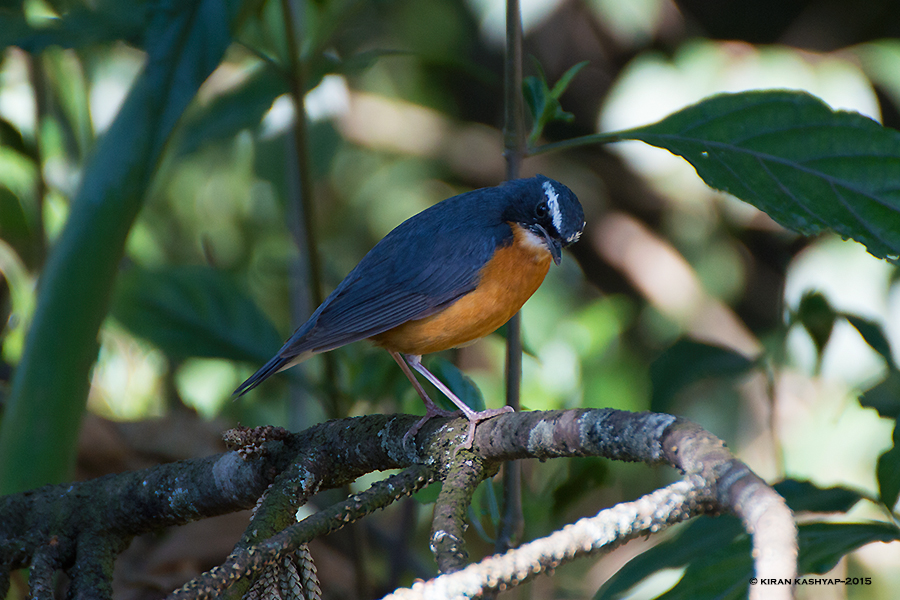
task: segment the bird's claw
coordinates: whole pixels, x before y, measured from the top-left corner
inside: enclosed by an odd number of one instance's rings
[[[426,414],[409,429],[405,434],[402,440],[402,446],[407,449],[407,443],[410,438],[414,439],[417,433],[426,422],[435,417],[450,417],[457,416],[461,411],[452,411],[441,409],[434,405],[430,406],[426,406]]]
[[[474,439],[475,430],[478,423],[506,413],[515,412],[513,407],[507,405],[497,409],[487,409],[482,411],[474,412],[466,415],[469,421],[468,430],[465,441],[456,449],[471,449]]]
[[[515,412],[513,408],[507,405],[497,409],[488,409],[481,411],[473,411],[462,414],[469,422],[466,438],[456,449],[471,449],[474,439],[475,430],[478,423],[506,413]],[[406,449],[409,438],[413,438],[427,421],[436,416],[445,417],[457,416],[461,411],[449,411],[434,407],[433,409],[429,407],[426,411],[426,415],[419,420],[407,431],[402,440],[402,446]]]

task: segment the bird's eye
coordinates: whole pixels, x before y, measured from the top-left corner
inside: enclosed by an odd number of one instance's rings
[[[546,202],[540,202],[535,209],[535,214],[537,218],[542,219],[546,218],[549,211],[548,206]]]

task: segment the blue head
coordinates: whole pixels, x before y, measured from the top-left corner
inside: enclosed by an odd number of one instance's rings
[[[580,237],[585,225],[583,208],[574,193],[564,185],[541,174],[532,178],[510,181],[499,188],[508,194],[509,202],[504,211],[502,217],[506,222],[516,223],[532,233],[546,245],[556,264],[560,264],[562,248],[576,242]]]

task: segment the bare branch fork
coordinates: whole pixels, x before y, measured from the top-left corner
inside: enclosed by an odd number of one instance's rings
[[[49,597],[53,573],[64,570],[71,579],[69,597],[111,597],[111,571],[116,557],[137,534],[258,505],[244,536],[225,563],[174,592],[170,598],[209,598],[227,591],[245,593],[264,567],[282,562],[298,546],[386,506],[437,479],[446,481],[436,507],[431,541],[444,576],[395,593],[398,598],[470,597],[488,590],[507,588],[583,554],[607,550],[622,542],[701,513],[734,512],[752,535],[756,576],[791,580],[796,576],[797,536],[791,513],[779,495],[729,453],[721,441],[690,422],[667,415],[602,409],[519,413],[504,415],[478,425],[473,451],[455,451],[467,429],[463,420],[435,419],[420,432],[418,449],[405,450],[400,440],[417,417],[376,415],[331,421],[294,435],[274,427],[239,431],[233,435],[236,451],[73,484],[50,486],[0,499],[0,593],[6,594],[11,570],[32,565],[30,582],[34,597]],[[671,465],[685,473],[685,479],[632,502],[620,504],[535,542],[468,567],[462,530],[465,511],[477,483],[495,473],[503,461],[526,458],[547,458],[600,455],[611,459]],[[368,489],[296,523],[296,511],[313,493],[346,484],[371,471],[405,468]],[[790,598],[792,588],[765,587],[770,597]]]

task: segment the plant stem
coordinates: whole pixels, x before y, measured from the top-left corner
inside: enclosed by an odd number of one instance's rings
[[[297,30],[297,19],[292,0],[281,0],[285,26],[285,36],[287,45],[290,91],[295,108],[296,116],[292,132],[297,161],[296,170],[298,181],[298,197],[295,199],[301,210],[302,220],[302,230],[292,226],[295,236],[298,246],[305,246],[308,270],[308,284],[313,306],[317,307],[323,302],[324,297],[315,213],[314,194],[308,147],[308,132],[304,100],[306,89],[306,60],[301,59]],[[322,356],[325,363],[325,379],[328,390],[326,395],[325,410],[329,418],[337,418],[341,416],[337,400],[336,370],[333,356],[327,353]]]
[[[519,0],[507,0],[506,23],[506,48],[504,82],[504,153],[507,163],[506,176],[509,180],[518,178],[525,151],[522,93],[522,30]],[[503,553],[513,546],[522,533],[523,523],[521,496],[521,464],[517,461],[512,461],[504,465],[503,474],[504,496],[504,508],[495,546],[495,552]],[[521,312],[517,314],[508,322],[506,368],[506,402],[516,410],[520,409],[522,365]]]
[[[527,149],[527,157],[535,156],[540,154],[568,149],[588,145],[610,143],[631,139],[629,136],[629,130],[617,132],[594,134],[573,138],[557,142],[542,145]]]

